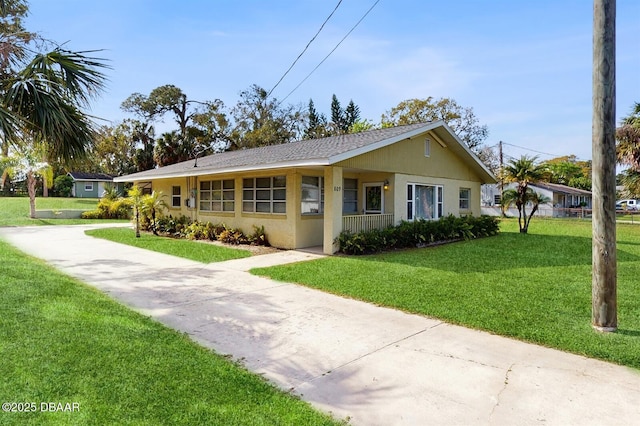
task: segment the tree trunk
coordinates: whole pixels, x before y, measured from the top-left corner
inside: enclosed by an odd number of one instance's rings
[[[140,238],[140,234],[139,215],[139,210],[136,206],[135,215],[136,222],[135,226],[136,238]]]
[[[30,203],[30,218],[35,219],[36,217],[36,204],[35,200],[36,196],[36,178],[32,171],[27,172],[27,186]]]
[[[609,332],[617,330],[617,275],[615,196],[615,166],[616,162],[615,129],[615,26],[616,0],[594,0],[593,43],[593,113],[592,136],[593,174],[592,266],[592,325],[596,330]]]

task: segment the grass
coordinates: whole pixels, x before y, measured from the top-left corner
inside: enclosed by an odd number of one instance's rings
[[[227,260],[244,258],[252,255],[246,250],[238,249],[195,241],[157,236],[147,233],[141,233],[140,239],[135,237],[135,233],[131,228],[107,228],[84,231],[87,235],[112,241],[123,244],[180,257],[204,263],[218,262]]]
[[[436,318],[449,322],[617,363],[640,369],[640,229],[637,225],[618,224],[618,309],[619,331],[609,334],[598,334],[591,327],[591,223],[586,221],[552,220],[533,220],[528,236],[519,234],[516,221],[508,220],[501,223],[501,234],[494,237],[430,248],[401,251],[369,256],[355,257],[334,256],[308,262],[251,270],[256,274],[282,281],[299,283],[333,293]]]
[[[0,402],[35,402],[39,408],[41,402],[77,403],[81,409],[77,412],[0,413],[0,424],[7,425],[78,424],[289,425],[321,425],[336,424],[332,419],[314,410],[306,403],[277,389],[258,376],[251,374],[240,366],[196,344],[187,337],[126,308],[99,292],[18,251],[0,240],[0,312],[0,351],[2,358],[0,365]]]
[[[115,222],[112,220],[65,219],[32,219],[29,217],[30,211],[28,197],[0,197],[0,226],[22,226],[45,225],[62,225],[85,224],[111,222]],[[57,210],[68,209],[91,210],[97,207],[98,199],[41,197],[36,197],[36,209],[41,210]]]

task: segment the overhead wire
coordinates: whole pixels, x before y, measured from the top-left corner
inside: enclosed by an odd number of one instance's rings
[[[332,54],[357,27],[366,17],[373,9],[379,2],[381,0],[376,0],[373,4],[367,11],[347,33],[336,45],[320,62],[301,82],[282,99],[279,103],[283,102],[301,86]]]
[[[312,37],[303,50],[293,62],[269,92],[268,91],[267,97],[271,95],[271,94],[278,86],[299,60],[307,50],[311,44],[317,37],[324,27],[325,25],[334,14],[342,2],[342,0],[339,0],[337,4],[333,10],[330,14],[324,21],[314,36]]]

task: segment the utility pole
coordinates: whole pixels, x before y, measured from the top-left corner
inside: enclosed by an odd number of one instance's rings
[[[615,200],[615,168],[616,162],[615,131],[615,28],[616,0],[594,0],[593,41],[593,108],[592,141],[593,170],[592,175],[593,188],[592,253],[592,325],[595,330],[606,332],[617,331],[617,270]]]

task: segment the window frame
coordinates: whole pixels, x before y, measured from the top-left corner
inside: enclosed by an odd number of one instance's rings
[[[343,215],[357,215],[359,210],[358,209],[359,202],[358,197],[359,192],[358,189],[358,185],[359,183],[357,178],[343,178],[343,206],[342,211]],[[352,211],[348,211],[344,209],[347,204],[351,205],[355,202],[355,209]],[[347,200],[347,194],[355,194],[355,198]],[[348,187],[347,181],[350,181],[350,186],[352,182],[356,184],[352,187]]]
[[[444,216],[444,186],[440,185],[424,183],[407,183],[407,221],[413,221],[417,219],[430,220],[438,220]],[[434,210],[435,214],[434,217],[429,218],[425,217],[416,217],[416,206],[417,204],[416,187],[423,187],[434,188],[433,194],[432,207],[436,206]]]
[[[304,216],[324,214],[325,192],[324,187],[324,177],[320,176],[309,176],[303,175],[301,181],[301,214]],[[316,184],[313,188],[309,188],[309,195],[317,193],[316,197],[311,196],[305,197],[305,179],[317,179]],[[317,208],[315,212],[310,206],[309,211],[305,211],[305,204],[309,206],[316,204]]]
[[[171,207],[174,208],[180,208],[182,203],[181,190],[181,186],[177,185],[173,185],[172,188],[171,203]],[[177,192],[176,194],[176,190],[177,188]]]
[[[286,205],[287,175],[276,175],[278,176],[255,177],[243,178],[242,187],[242,213],[266,214],[286,215]],[[278,180],[284,185],[276,185]],[[265,184],[267,179],[269,183],[268,187]],[[268,206],[268,210],[264,209]]]
[[[425,141],[424,152],[424,156],[426,157],[430,157],[431,140],[428,138],[426,138]]]
[[[198,201],[198,210],[202,212],[231,213],[235,212],[235,179],[213,179],[211,180],[203,180],[199,182]],[[202,208],[208,204],[209,208]]]
[[[464,187],[460,187],[459,190],[459,209],[464,211],[468,211],[471,210],[471,188]],[[467,197],[463,197],[463,191],[466,192]],[[466,200],[466,207],[464,206],[463,205]]]
[[[94,182],[84,182],[84,191],[93,191],[94,189]]]

